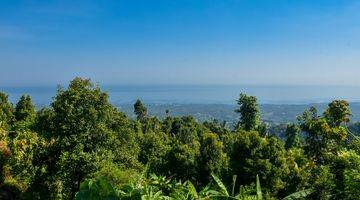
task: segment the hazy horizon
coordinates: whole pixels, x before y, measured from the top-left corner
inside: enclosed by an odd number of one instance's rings
[[[176,104],[234,104],[240,93],[244,92],[250,95],[255,95],[261,104],[299,104],[326,103],[336,99],[345,99],[351,102],[360,102],[360,87],[336,86],[273,86],[265,85],[261,86],[239,85],[140,85],[100,85],[101,89],[109,94],[110,101],[116,105],[134,103],[136,99],[142,99],[145,103]],[[48,105],[56,94],[57,86],[35,87],[0,87],[0,91],[8,93],[12,102],[15,103],[23,93],[31,95],[36,105],[40,106],[44,105]],[[62,85],[62,87],[67,87],[67,85]]]

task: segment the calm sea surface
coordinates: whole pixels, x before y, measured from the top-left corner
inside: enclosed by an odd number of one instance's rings
[[[317,103],[327,102],[336,98],[346,99],[352,102],[360,102],[360,87],[334,86],[238,86],[233,85],[229,86],[108,86],[102,87],[102,90],[108,92],[110,97],[110,101],[116,105],[133,103],[138,97],[146,103],[157,103],[161,104],[180,103],[213,104],[211,103],[234,104],[240,92],[244,92],[250,95],[254,95],[258,97],[260,103],[265,104],[294,104]],[[27,94],[31,95],[36,105],[41,106],[48,105],[56,94],[56,87],[0,87],[0,91],[8,93],[12,102],[16,102],[22,94]]]

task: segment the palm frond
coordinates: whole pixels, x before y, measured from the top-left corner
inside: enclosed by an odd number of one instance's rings
[[[312,189],[306,189],[308,190],[304,190],[297,192],[296,192],[287,196],[288,197],[283,198],[283,200],[294,200],[304,198],[310,195],[313,191]]]
[[[262,200],[262,194],[260,182],[258,174],[256,177],[256,188],[257,198],[258,200]]]
[[[228,196],[229,198],[229,194],[227,190],[225,185],[223,183],[216,175],[212,174],[211,175],[217,184],[221,191],[220,191],[224,196]]]

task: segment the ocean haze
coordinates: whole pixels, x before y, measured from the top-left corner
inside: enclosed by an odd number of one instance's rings
[[[345,99],[351,102],[360,102],[360,87],[356,86],[280,86],[242,85],[174,85],[113,85],[111,86],[101,86],[102,90],[108,92],[111,102],[116,105],[127,104],[133,103],[136,99],[140,99],[146,103],[151,104],[235,104],[235,101],[241,92],[257,96],[260,104],[298,104],[321,103],[326,103],[335,99]],[[49,105],[56,93],[58,87],[52,86],[45,87],[0,87],[0,90],[9,94],[11,101],[15,103],[22,94],[28,94],[32,96],[33,100],[37,106]]]

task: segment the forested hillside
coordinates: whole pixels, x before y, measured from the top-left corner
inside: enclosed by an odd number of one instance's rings
[[[328,104],[322,113],[314,107],[308,108],[296,119],[286,125],[285,138],[281,139],[274,134],[270,134],[267,124],[261,118],[257,97],[240,94],[234,113],[236,117],[234,127],[229,127],[220,120],[200,122],[192,116],[171,117],[170,111],[166,111],[162,119],[149,115],[148,108],[139,100],[133,103],[134,118],[128,117],[122,110],[109,103],[109,97],[88,79],[75,78],[68,87],[59,89],[50,106],[36,110],[29,95],[24,95],[14,106],[9,102],[7,94],[0,92],[0,199],[169,199],[357,199],[360,195],[360,139],[346,128],[352,116],[348,101],[336,100]]]

